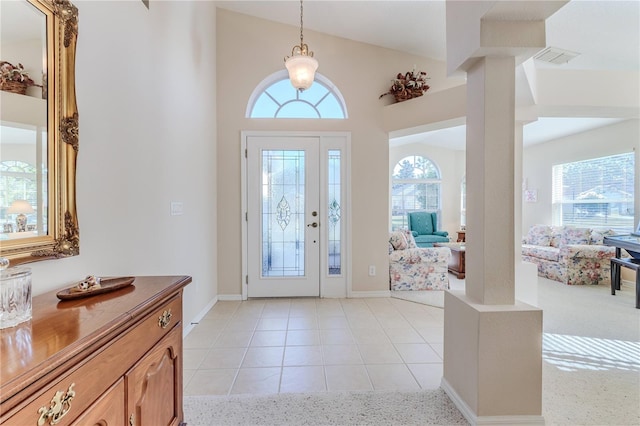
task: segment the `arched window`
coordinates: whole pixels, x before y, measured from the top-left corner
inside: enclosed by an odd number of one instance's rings
[[[391,204],[392,208],[392,229],[408,228],[407,213],[415,211],[427,211],[440,213],[441,205],[441,176],[438,168],[430,159],[420,156],[408,156],[399,161],[394,168],[392,178]]]
[[[342,95],[332,82],[320,74],[316,74],[315,81],[310,88],[302,92],[297,91],[291,84],[286,70],[281,70],[267,77],[255,88],[249,100],[246,113],[246,118],[304,118],[327,119],[343,119],[347,118],[346,106]]]

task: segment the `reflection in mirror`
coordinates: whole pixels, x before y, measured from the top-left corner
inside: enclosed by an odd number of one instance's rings
[[[0,138],[1,142],[0,161],[0,239],[5,240],[47,235],[47,102],[43,95],[47,64],[46,35],[46,16],[31,4],[25,1],[12,1],[2,3],[0,61],[2,100],[2,109],[0,113]]]
[[[0,2],[0,254],[15,264],[31,261],[76,255],[80,252],[75,202],[75,179],[78,144],[78,118],[75,94],[75,51],[77,36],[77,8],[67,0],[28,0],[6,1]]]
[[[46,157],[46,133],[37,129],[23,129],[3,125],[1,132],[3,137],[2,152],[0,156],[0,174],[2,181],[0,185],[3,192],[2,199],[7,201],[0,212],[2,219],[3,227],[2,231],[5,238],[23,238],[35,235],[47,235],[47,176],[45,164],[38,160]],[[35,159],[36,166],[30,160]],[[16,159],[6,160],[3,157]]]

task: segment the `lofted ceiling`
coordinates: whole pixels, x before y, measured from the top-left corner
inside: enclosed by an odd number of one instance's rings
[[[304,12],[304,28],[405,52],[444,61],[446,60],[445,17],[445,1],[438,0],[410,1],[381,1],[361,0],[351,1],[307,0],[303,2]],[[591,69],[617,69],[640,70],[640,2],[633,0],[622,1],[608,0],[572,0],[547,20],[547,45],[580,53],[579,57],[565,65],[570,68]],[[295,0],[277,1],[217,1],[218,7],[298,27],[300,20],[299,2]],[[530,2],[518,1],[515,7],[520,7]]]
[[[303,4],[304,10],[304,28],[379,46],[444,61],[446,60],[445,1],[436,0],[418,1],[381,1],[361,0],[351,1],[305,0]],[[576,58],[565,64],[557,65],[535,60],[535,68],[559,68],[575,70],[615,70],[640,71],[640,1],[588,0],[572,0],[546,20],[547,45],[579,54]],[[622,121],[614,118],[579,118],[547,117],[525,125],[524,136],[525,145],[542,142]],[[218,7],[294,26],[300,26],[300,4],[297,0],[279,1],[218,1]],[[435,131],[392,139],[390,144],[395,145],[419,141],[425,143],[457,149],[464,149],[465,129],[463,125]],[[514,13],[528,5],[533,8],[542,2],[515,2]],[[317,57],[321,62],[321,52],[316,52]]]

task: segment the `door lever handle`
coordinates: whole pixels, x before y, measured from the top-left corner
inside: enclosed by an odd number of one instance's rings
[[[317,228],[319,226],[317,222],[313,222],[313,223],[307,225],[308,227],[310,226],[314,228]]]

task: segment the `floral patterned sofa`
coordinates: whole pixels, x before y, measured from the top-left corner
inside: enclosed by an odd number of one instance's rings
[[[544,225],[534,225],[530,229],[522,244],[522,255],[523,261],[537,264],[539,276],[561,282],[570,285],[596,285],[610,280],[610,258],[615,256],[615,248],[603,245],[604,236],[616,234],[611,230],[597,230],[588,228],[566,227],[556,227]]]
[[[450,249],[446,247],[437,247],[421,248],[417,246],[411,232],[407,230],[395,231],[390,234],[389,245],[389,264],[390,290],[444,290],[449,289],[448,264],[451,253]]]

